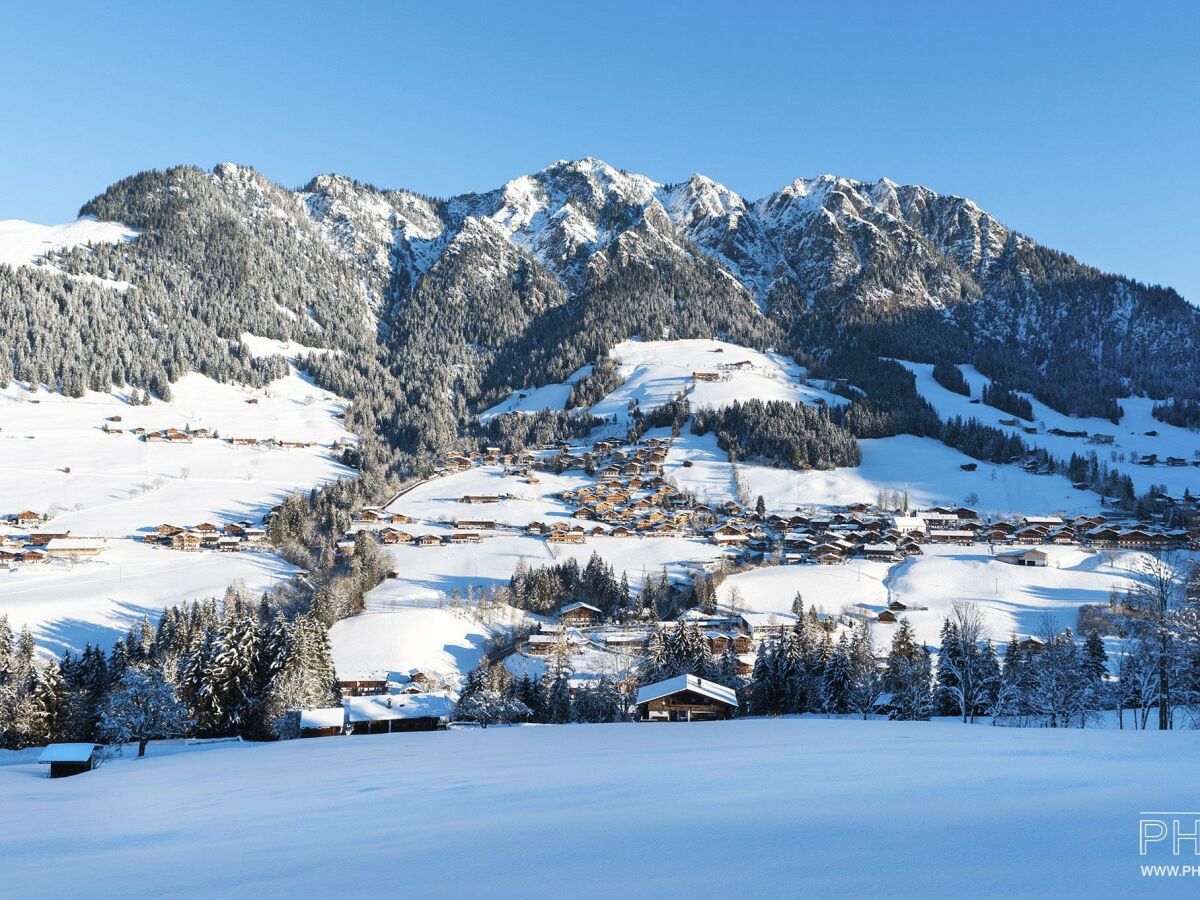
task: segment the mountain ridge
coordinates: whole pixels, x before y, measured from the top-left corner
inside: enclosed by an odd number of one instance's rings
[[[274,371],[267,362],[245,358],[238,346],[242,332],[347,352],[338,359],[308,362],[327,387],[354,399],[355,426],[415,453],[433,452],[473,427],[473,415],[514,391],[561,380],[629,337],[708,337],[781,350],[829,374],[871,381],[881,357],[970,364],[1011,388],[1027,391],[1063,413],[1120,418],[1118,398],[1132,394],[1200,400],[1200,313],[1174,292],[1096,270],[1013,231],[970,200],[891,180],[861,181],[830,175],[798,180],[751,201],[703,174],[669,185],[588,158],[560,161],[488,191],[435,199],[406,189],[385,190],[336,174],[318,175],[296,191],[281,187],[250,167],[225,162],[208,171],[189,166],[140,173],[117,182],[84,205],[80,213],[137,230],[135,240],[56,251],[48,268],[0,270],[0,310],[14,326],[0,336],[0,375],[62,386],[166,385],[188,371],[252,381]]]

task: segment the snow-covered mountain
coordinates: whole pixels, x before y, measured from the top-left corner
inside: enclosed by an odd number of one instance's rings
[[[13,321],[38,316],[37,338],[11,352],[13,375],[24,379],[75,370],[74,381],[148,380],[199,369],[217,377],[247,377],[248,363],[231,348],[240,332],[347,350],[362,365],[378,351],[380,364],[428,395],[457,395],[458,403],[484,409],[513,390],[561,380],[629,336],[717,337],[807,354],[965,362],[1070,414],[1117,415],[1113,398],[1137,394],[1200,399],[1200,313],[1172,291],[1105,274],[1010,230],[969,200],[887,180],[866,182],[826,175],[794,181],[766,197],[749,200],[702,174],[667,185],[589,158],[554,163],[488,192],[436,199],[403,190],[384,190],[337,175],[319,175],[298,191],[286,190],[247,167],[223,164],[208,172],[185,167],[127,177],[84,206],[93,226],[136,230],[138,240],[51,252],[46,272],[67,273],[76,283],[64,309],[58,285],[20,270],[0,271],[0,312]],[[166,351],[157,336],[165,330],[188,338]],[[89,359],[90,343],[128,349]],[[114,282],[127,287],[117,298],[90,293]],[[341,387],[379,379],[362,371]],[[389,389],[415,403],[417,388]],[[430,375],[433,359],[442,360],[442,374]]]

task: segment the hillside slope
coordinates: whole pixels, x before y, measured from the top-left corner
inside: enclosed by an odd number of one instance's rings
[[[1200,750],[1195,732],[1178,732],[1165,744],[1152,732],[994,728],[947,723],[864,722],[789,718],[657,726],[636,724],[536,727],[319,739],[109,763],[94,773],[52,782],[33,764],[0,767],[0,828],[6,836],[5,886],[23,898],[89,893],[97,882],[122,881],[127,896],[201,895],[262,896],[264,871],[277,895],[368,895],[389,884],[412,896],[527,896],[553,893],[579,897],[661,894],[722,898],[731,894],[835,896],[1171,896],[1171,881],[1139,877],[1139,863],[1172,860],[1138,856],[1137,810],[1178,804],[1178,776]],[[61,852],[63,822],[72,823],[69,854]]]

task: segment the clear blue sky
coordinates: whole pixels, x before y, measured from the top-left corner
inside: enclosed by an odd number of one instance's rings
[[[283,185],[298,186],[319,172],[336,171],[371,183],[440,195],[489,188],[558,159],[591,155],[666,182],[700,171],[755,199],[795,178],[827,172],[867,179],[884,176],[970,197],[1014,228],[1108,270],[1171,286],[1200,303],[1200,3],[712,3],[706,2],[488,3],[14,3],[0,2],[0,217],[62,222],[110,182],[141,169],[191,163],[207,167],[226,160],[252,165]]]

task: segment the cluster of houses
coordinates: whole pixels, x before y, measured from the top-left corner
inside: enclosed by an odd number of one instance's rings
[[[662,470],[673,443],[670,438],[651,438],[632,446],[615,439],[597,441],[586,451],[563,444],[550,454],[505,455],[495,447],[476,454],[451,454],[445,468],[456,470],[487,463],[517,466],[527,475],[531,465],[559,471],[582,469],[596,476],[593,484],[559,493],[558,498],[573,506],[572,521],[549,523],[534,520],[525,526],[527,534],[542,535],[550,543],[583,543],[590,537],[700,537],[748,557],[779,553],[783,562],[833,565],[857,557],[892,563],[920,553],[924,544],[1076,544],[1098,548],[1156,550],[1188,545],[1200,546],[1200,532],[1169,531],[1154,526],[1097,515],[1070,518],[1030,516],[1009,521],[990,521],[966,507],[937,507],[911,515],[893,516],[864,503],[817,514],[761,515],[732,501],[710,505],[700,504],[665,481]],[[480,539],[478,532],[496,529],[497,523],[483,518],[458,521],[456,534],[443,538],[385,534],[384,540],[433,546],[445,543],[474,543]],[[461,502],[483,504],[502,502],[504,495],[462,497]],[[1097,434],[1100,443],[1109,436]]]
[[[537,456],[532,452],[527,450],[519,453],[503,453],[499,447],[486,447],[482,452],[457,450],[447,453],[437,473],[445,475],[468,470],[478,465],[499,465],[504,467],[506,474],[529,476],[533,467],[537,461]]]
[[[143,542],[169,547],[176,550],[193,551],[208,549],[229,552],[240,551],[246,545],[256,545],[266,541],[267,533],[264,527],[254,525],[246,520],[220,526],[207,522],[186,526],[164,523],[156,526],[143,537]]]
[[[48,563],[52,558],[71,559],[96,556],[106,548],[106,541],[100,538],[74,537],[69,530],[61,529],[55,530],[38,527],[45,524],[46,518],[32,511],[23,511],[8,518],[8,525],[20,531],[0,537],[0,565],[11,567],[32,564]]]
[[[129,433],[149,443],[190,444],[197,440],[220,440],[219,434],[214,430],[203,427],[186,427],[182,429],[171,427],[150,431],[140,426],[130,429]],[[289,449],[300,449],[317,446],[316,442],[283,440],[272,438],[231,437],[224,440],[235,446],[250,446]],[[100,427],[104,433],[117,435],[126,433],[121,423],[124,418],[118,414],[107,418]],[[341,448],[335,445],[332,449],[337,450]]]

